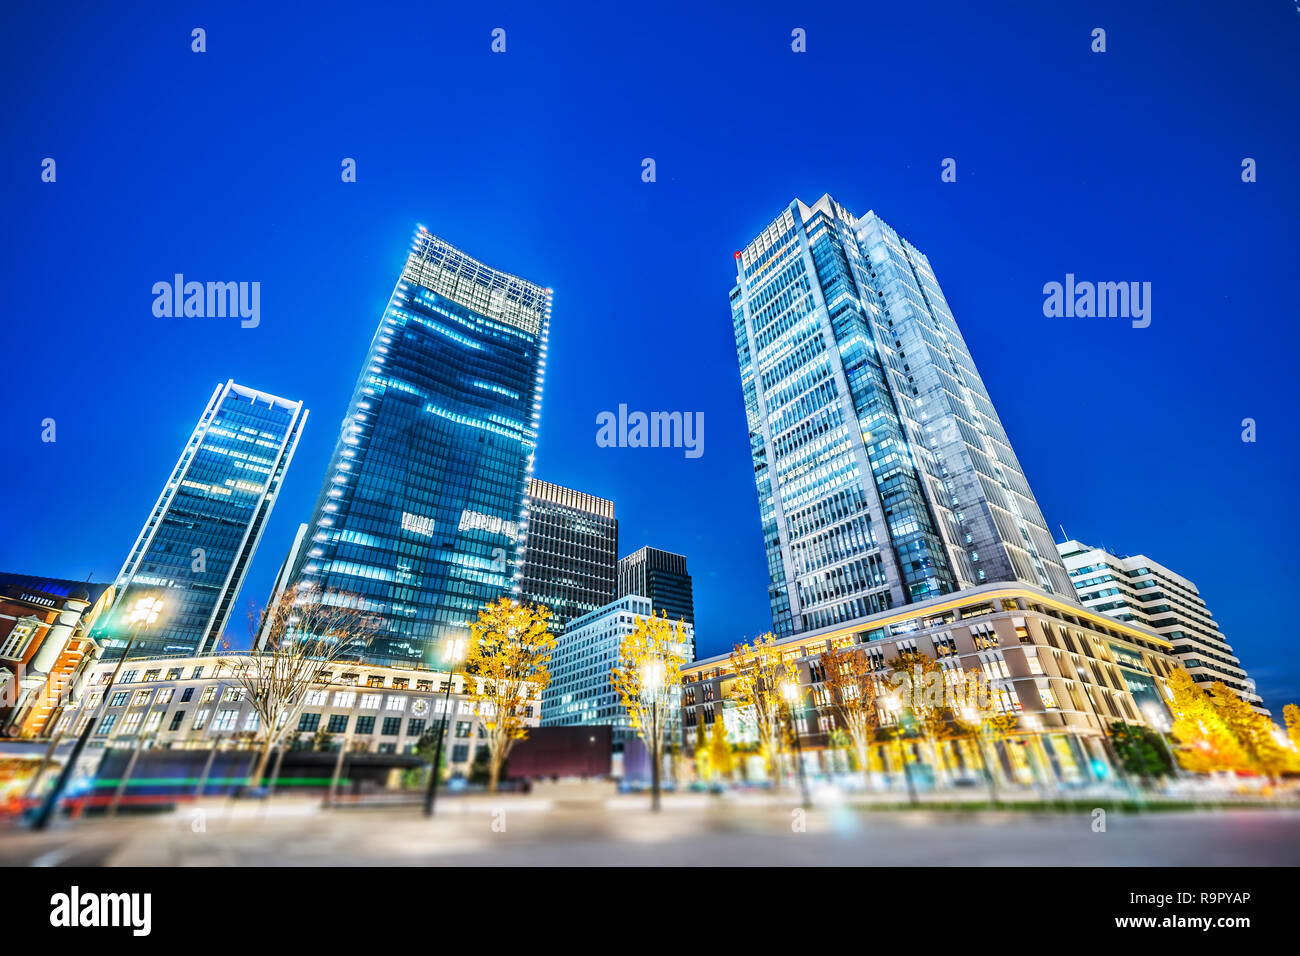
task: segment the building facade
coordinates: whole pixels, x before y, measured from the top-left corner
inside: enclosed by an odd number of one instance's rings
[[[574,620],[559,638],[549,668],[553,679],[542,694],[542,725],[549,727],[589,725],[612,726],[615,746],[620,746],[638,734],[631,725],[618,693],[611,683],[612,671],[616,664],[623,639],[634,631],[636,618],[650,618],[654,609],[650,599],[641,595],[623,595],[605,606]],[[694,633],[692,625],[687,624],[684,631],[688,644],[680,649],[683,660],[689,662],[694,657]]]
[[[521,595],[524,600],[545,605],[551,610],[551,625],[558,632],[572,620],[607,604],[615,598],[618,545],[618,525],[613,502],[531,477],[529,481]]]
[[[374,663],[412,666],[435,663],[444,639],[468,636],[468,625],[485,602],[520,592],[523,537],[520,528],[537,435],[552,291],[477,261],[420,227],[369,348],[309,525],[308,547],[298,561],[291,584],[322,594],[322,599],[358,605],[383,620],[369,653]]]
[[[783,637],[840,626],[905,605],[993,582],[1021,582],[1073,601],[1073,591],[1038,506],[927,258],[872,212],[857,218],[825,195],[810,207],[798,199],[735,256],[738,280],[731,293],[732,315],[768,564],[774,633]]]
[[[163,619],[132,647],[131,654],[204,654],[217,648],[295,451],[308,414],[302,402],[289,401],[230,381],[217,387],[191,435],[116,580],[114,605],[98,624],[95,635],[106,659],[121,657],[129,639],[125,617],[138,598],[146,595],[160,598],[164,605]]]
[[[386,754],[412,754],[426,732],[436,732],[444,715],[446,681],[451,680],[444,749],[450,774],[468,775],[470,766],[486,751],[486,733],[471,701],[464,695],[466,676],[443,671],[377,666],[365,663],[335,662],[323,668],[294,719],[285,743],[287,747],[329,749]],[[253,748],[260,720],[234,675],[243,658],[237,654],[224,657],[215,656],[129,659],[123,663],[103,717],[94,730],[88,746],[117,748],[141,746],[181,749]],[[102,664],[95,666],[81,707],[67,710],[57,725],[57,733],[79,733],[99,706],[114,665]],[[540,699],[528,706],[526,722],[535,727],[540,719]]]
[[[640,595],[650,598],[655,615],[663,615],[673,621],[683,621],[694,627],[693,585],[685,556],[649,547],[643,548],[618,560],[617,569],[617,596]]]
[[[800,703],[793,716],[808,765],[814,770],[832,770],[830,746],[837,719],[827,699],[821,653],[861,646],[877,665],[883,687],[890,674],[888,662],[905,652],[918,652],[938,661],[945,670],[981,673],[988,681],[997,710],[1015,716],[1014,729],[994,746],[1005,775],[1026,781],[1042,772],[1063,783],[1082,784],[1114,772],[1101,769],[1113,764],[1105,740],[1105,729],[1117,722],[1160,727],[1169,721],[1167,676],[1178,665],[1169,642],[1149,629],[1082,608],[1072,600],[1025,585],[991,584],[881,613],[847,628],[829,628],[783,640],[780,646],[797,667]],[[733,742],[744,743],[745,713],[733,698],[734,667],[728,655],[697,662],[683,671],[683,741],[689,751],[709,733],[715,720],[723,719]],[[943,743],[944,759],[978,765],[979,761],[956,740]],[[881,726],[889,728],[891,717],[882,707]]]
[[[113,585],[71,581],[0,572],[0,737],[33,737],[43,735],[50,720],[79,695],[100,650],[90,634],[101,615],[112,605],[115,594]]]
[[[1194,583],[1144,555],[1125,557],[1072,540],[1057,544],[1059,552],[1082,604],[1090,610],[1149,628],[1172,643],[1173,653],[1195,681],[1207,686],[1214,681],[1221,681],[1263,714],[1268,714],[1249,677],[1210,612]]]

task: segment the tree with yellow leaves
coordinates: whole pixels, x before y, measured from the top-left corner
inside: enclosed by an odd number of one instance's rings
[[[777,788],[781,786],[780,758],[785,746],[787,732],[784,720],[784,686],[797,683],[797,672],[793,657],[784,656],[774,634],[768,633],[755,639],[752,644],[744,643],[735,646],[730,656],[734,677],[731,695],[739,707],[751,707],[760,751],[768,774]]]
[[[1284,773],[1295,768],[1294,753],[1277,740],[1277,728],[1270,719],[1257,712],[1222,682],[1214,681],[1210,688],[1210,700],[1247,755],[1255,770],[1275,780]]]
[[[839,725],[847,734],[866,785],[870,787],[869,751],[880,725],[879,696],[879,683],[874,662],[864,648],[850,646],[824,652],[819,659],[824,672],[824,688],[827,701]]]
[[[731,776],[734,768],[734,750],[728,738],[723,717],[720,712],[715,717],[709,739],[709,764],[712,775],[725,779]]]
[[[503,597],[484,606],[471,626],[471,639],[464,665],[464,691],[487,734],[489,790],[496,793],[502,768],[515,743],[527,738],[529,709],[541,696],[551,677],[547,666],[556,647],[556,638],[549,628],[550,610],[544,606],[522,603]]]
[[[1294,703],[1289,703],[1283,707],[1283,715],[1287,730],[1286,732],[1291,744],[1293,751],[1300,752],[1300,706]]]
[[[1184,768],[1193,772],[1209,773],[1221,771],[1242,771],[1251,769],[1249,756],[1226,724],[1221,714],[1204,690],[1198,686],[1190,674],[1182,668],[1175,668],[1170,673],[1168,684],[1172,696],[1170,708],[1175,718],[1171,733],[1182,745],[1178,753],[1179,761]]]
[[[680,711],[681,667],[685,661],[689,643],[684,621],[670,622],[665,616],[644,618],[634,617],[633,631],[623,639],[611,676],[611,682],[619,694],[630,724],[644,742],[651,765],[652,810],[659,811],[662,767],[665,744],[665,733],[675,713]]]

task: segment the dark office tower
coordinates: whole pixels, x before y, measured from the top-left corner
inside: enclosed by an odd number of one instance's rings
[[[927,258],[872,211],[857,218],[827,195],[810,206],[797,199],[735,256],[737,283],[731,292],[732,315],[768,564],[774,630],[779,637],[845,624],[902,605],[991,582],[1023,582],[1073,600],[1074,593],[1042,514]]]
[[[644,547],[636,552],[620,559],[618,563],[618,597],[634,594],[649,598],[656,614],[663,612],[673,621],[681,620],[694,625],[694,613],[692,579],[687,571],[686,558],[681,555],[649,547]]]
[[[437,664],[444,639],[469,636],[468,625],[487,601],[520,593],[523,540],[520,528],[536,440],[552,291],[481,264],[421,227],[369,348],[309,526],[308,544],[298,561],[292,581],[327,600],[354,603],[380,618],[380,629],[366,656],[376,664]]]
[[[217,386],[115,582],[116,601],[94,630],[107,658],[121,656],[129,639],[126,617],[141,596],[162,599],[163,609],[155,625],[143,630],[131,648],[131,656],[208,654],[216,651],[308,416],[304,405],[230,382]]]
[[[613,502],[533,478],[529,484],[521,596],[526,600],[546,605],[552,612],[552,624],[557,628],[611,602],[615,597],[618,541],[618,528]]]

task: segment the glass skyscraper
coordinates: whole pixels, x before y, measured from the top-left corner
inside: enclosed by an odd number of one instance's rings
[[[618,524],[613,501],[535,479],[530,479],[521,597],[530,602],[543,604],[551,610],[551,627],[558,632],[569,622],[609,603],[615,597],[618,542]]]
[[[857,218],[827,195],[810,206],[797,199],[735,257],[738,278],[730,299],[767,557],[774,631],[781,637],[842,624],[889,608],[994,581],[1021,581],[1073,599],[1074,592],[1040,510],[926,257],[872,212]]]
[[[134,644],[130,655],[200,655],[216,651],[309,413],[303,405],[228,381],[216,388],[115,582],[117,594],[113,607],[94,632],[108,658],[120,656],[128,639],[124,615],[143,594],[162,598],[164,613]]]
[[[292,577],[297,584],[319,590],[324,601],[359,605],[381,619],[381,630],[365,656],[381,664],[435,664],[444,638],[468,636],[468,626],[484,603],[520,591],[526,490],[536,442],[552,291],[482,264],[421,227],[369,348]]]

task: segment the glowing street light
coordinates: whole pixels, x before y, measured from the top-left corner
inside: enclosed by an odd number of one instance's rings
[[[787,702],[792,735],[794,739],[796,752],[796,760],[803,804],[804,808],[810,808],[811,802],[804,767],[800,731],[795,719],[795,705],[802,705],[802,695],[800,689],[796,683],[788,681],[781,686],[781,691]]]
[[[434,810],[438,779],[449,707],[449,698],[455,675],[455,666],[464,656],[468,642],[463,638],[449,638],[445,643],[443,656],[448,672],[434,758],[431,770],[423,811],[426,817],[432,817]]]
[[[112,688],[124,663],[141,632],[156,622],[164,609],[164,602],[155,595],[138,597],[127,616],[127,621],[133,626],[127,643],[107,684],[104,688],[98,710],[88,721],[67,759],[55,785],[49,793],[33,821],[33,829],[40,830],[46,827],[72,772],[87,742],[108,704]]]

